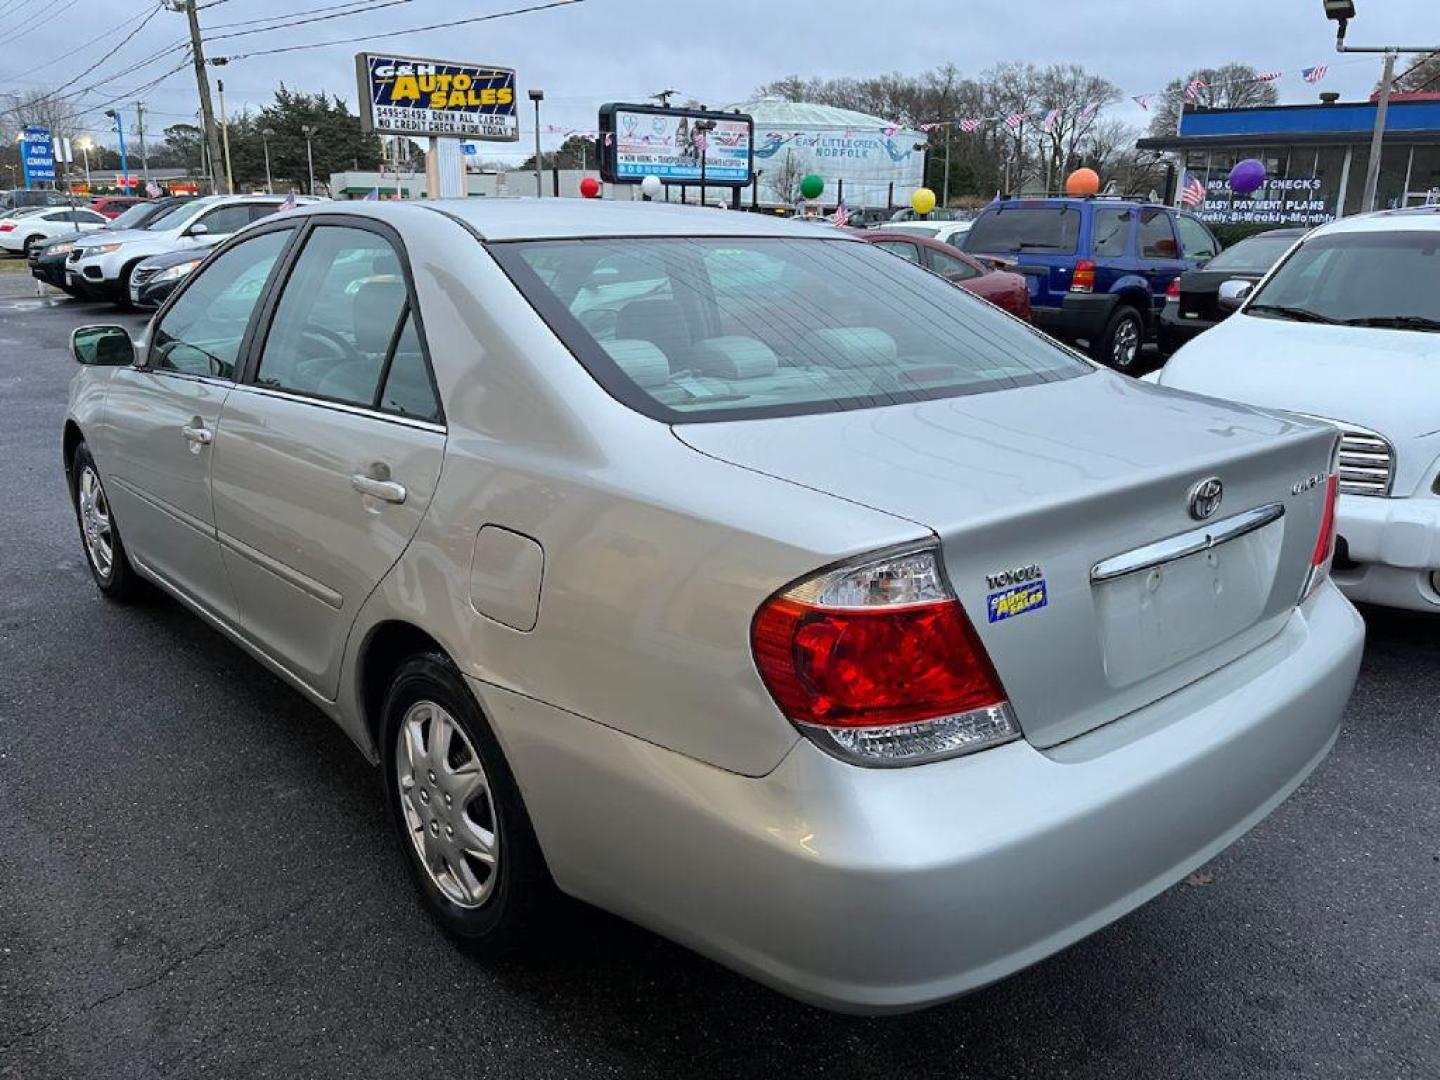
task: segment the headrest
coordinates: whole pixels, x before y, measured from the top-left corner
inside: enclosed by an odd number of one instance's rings
[[[739,336],[721,336],[702,340],[694,345],[690,353],[693,369],[702,374],[728,379],[746,379],[770,376],[776,372],[778,364],[775,354],[766,344],[754,338]]]
[[[838,368],[850,368],[881,364],[892,364],[898,356],[895,341],[889,334],[877,328],[867,327],[837,327],[823,329],[806,335],[800,343],[798,355],[804,362]]]
[[[636,339],[615,339],[600,343],[604,349],[628,377],[643,389],[664,386],[670,379],[670,367],[664,353],[652,342]]]

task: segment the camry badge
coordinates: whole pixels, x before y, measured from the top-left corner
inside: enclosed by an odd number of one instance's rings
[[[1198,521],[1206,520],[1213,516],[1220,506],[1223,499],[1224,488],[1221,480],[1217,477],[1209,477],[1198,482],[1190,490],[1187,497],[1188,512],[1192,518]]]

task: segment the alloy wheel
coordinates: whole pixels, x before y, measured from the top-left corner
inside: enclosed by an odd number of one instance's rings
[[[488,899],[499,877],[499,833],[490,784],[473,744],[449,712],[433,701],[421,700],[408,708],[399,726],[395,759],[401,808],[416,854],[435,886],[452,902],[464,908],[478,908]]]
[[[1115,367],[1126,370],[1135,363],[1140,349],[1140,330],[1135,321],[1127,318],[1122,320],[1115,329],[1112,347],[1112,357]]]
[[[109,504],[99,477],[93,465],[86,464],[81,470],[78,486],[78,499],[82,532],[88,556],[97,575],[108,582],[112,574],[114,565],[114,533]]]

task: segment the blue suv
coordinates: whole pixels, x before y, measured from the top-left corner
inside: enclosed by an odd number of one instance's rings
[[[1099,197],[1095,198],[999,198],[981,213],[961,244],[967,253],[1000,258],[1026,277],[1035,324],[1061,340],[1084,344],[1095,359],[1127,373],[1138,369],[1143,342],[1156,339],[1166,294],[1182,273],[1200,266],[1221,250],[1211,231],[1194,215],[1160,205]]]

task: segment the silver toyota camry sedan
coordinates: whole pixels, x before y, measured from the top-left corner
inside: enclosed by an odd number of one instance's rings
[[[115,601],[156,586],[221,630],[336,720],[382,772],[392,821],[425,908],[456,942],[487,956],[545,930],[556,890],[629,917],[790,994],[833,1008],[884,1013],[936,1003],[1003,977],[1110,923],[1208,860],[1271,812],[1327,755],[1358,668],[1363,624],[1331,582],[1337,431],[1325,425],[1139,383],[1096,367],[943,279],[836,230],[714,210],[576,200],[474,200],[450,203],[316,205],[276,215],[226,241],[170,298],[138,342],[119,327],[82,328],[62,448],[84,547],[98,589]]]

